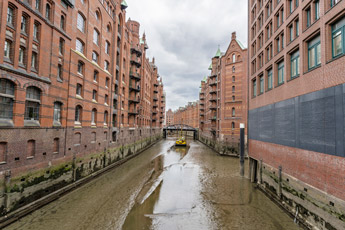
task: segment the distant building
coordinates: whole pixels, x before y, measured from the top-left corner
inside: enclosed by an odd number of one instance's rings
[[[176,124],[182,124],[190,126],[194,128],[199,128],[199,103],[198,101],[196,102],[189,102],[185,107],[181,107],[177,110],[174,112],[173,119],[174,119],[173,123]]]
[[[166,113],[166,126],[169,126],[174,124],[174,114],[172,110],[170,108]]]
[[[210,76],[204,79],[201,83],[199,96],[200,98],[200,135],[206,138],[224,142],[239,143],[240,127],[240,123],[247,124],[247,90],[247,50],[236,37],[235,31],[232,35],[230,44],[226,52],[222,53],[219,48],[209,68],[211,72]]]

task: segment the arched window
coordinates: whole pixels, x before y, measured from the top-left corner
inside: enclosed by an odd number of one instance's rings
[[[60,102],[55,102],[54,105],[54,113],[53,118],[54,116],[54,122],[62,123],[61,122],[61,113],[62,103]]]
[[[78,104],[75,108],[75,123],[76,123],[80,124],[82,119],[82,107],[79,105]]]
[[[106,110],[104,113],[104,125],[107,125],[108,123],[108,113]]]
[[[95,17],[98,22],[100,19],[100,14],[98,10],[95,12]]]
[[[109,62],[108,61],[104,61],[104,69],[107,71],[109,71]]]
[[[105,43],[105,52],[106,54],[110,54],[110,44],[107,40]]]
[[[99,45],[99,39],[100,33],[95,29],[94,28],[93,36],[93,40],[94,44]]]
[[[97,110],[95,109],[93,109],[91,113],[91,125],[95,126],[97,121]]]
[[[97,52],[93,51],[92,56],[92,61],[96,63],[98,63],[98,58],[99,60]]]
[[[0,119],[13,119],[13,105],[14,99],[15,87],[14,83],[6,79],[0,79]]]
[[[235,86],[232,86],[232,91],[234,94],[235,90]]]
[[[51,16],[50,17],[51,13],[51,8],[49,4],[46,4],[46,14],[45,15],[46,19],[50,20]]]
[[[235,76],[232,77],[232,82],[235,82]]]
[[[232,67],[232,72],[235,73],[235,66]]]
[[[232,57],[233,63],[237,62],[236,61],[236,55],[234,53]]]
[[[40,106],[41,100],[40,102],[41,93],[40,89],[32,86],[27,88],[26,93],[25,112],[24,120],[34,120],[38,121],[39,119]]]
[[[232,121],[231,126],[232,130],[236,129],[235,128],[235,123],[233,122]]]
[[[232,96],[232,100],[234,103],[235,99],[235,96]]]
[[[77,27],[80,31],[84,33],[85,31],[85,17],[83,16],[79,13],[78,12],[77,21]]]
[[[109,23],[107,26],[107,32],[110,33],[111,31],[111,25]]]
[[[63,15],[61,15],[60,22],[60,29],[65,30],[65,16]]]
[[[76,40],[76,50],[81,53],[84,53],[84,44],[81,40],[77,39]]]
[[[233,106],[232,111],[232,115],[234,118],[235,114],[235,108]]]

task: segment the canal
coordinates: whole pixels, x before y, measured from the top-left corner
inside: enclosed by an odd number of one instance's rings
[[[172,138],[158,143],[137,157],[53,202],[8,226],[6,230],[22,229],[35,230],[77,230],[111,229],[118,230],[139,230],[143,229],[164,230],[177,229],[190,230],[229,229],[233,230],[254,229],[272,230],[281,229],[300,229],[294,223],[292,219],[273,203],[249,181],[239,176],[239,159],[220,156],[199,142],[191,141],[188,149],[172,147],[174,142]]]

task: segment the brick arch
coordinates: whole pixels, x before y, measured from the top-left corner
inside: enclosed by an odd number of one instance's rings
[[[25,83],[23,86],[24,91],[25,90],[29,87],[33,86],[39,88],[43,94],[44,92],[45,94],[45,91],[43,87],[43,85],[42,87],[39,83],[33,82],[27,82],[29,83]]]
[[[2,74],[0,77],[0,79],[3,78],[1,79],[6,79],[11,81],[16,85],[14,86],[19,88],[21,87],[21,83],[15,78],[11,76],[6,74]]]

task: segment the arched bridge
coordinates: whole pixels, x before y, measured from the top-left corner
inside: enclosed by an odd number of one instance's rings
[[[174,131],[179,132],[177,131],[188,132],[193,132],[194,134],[193,136],[195,141],[198,137],[198,130],[195,128],[188,125],[182,124],[176,124],[168,126],[164,128],[163,129],[163,137],[166,138],[167,131]]]

